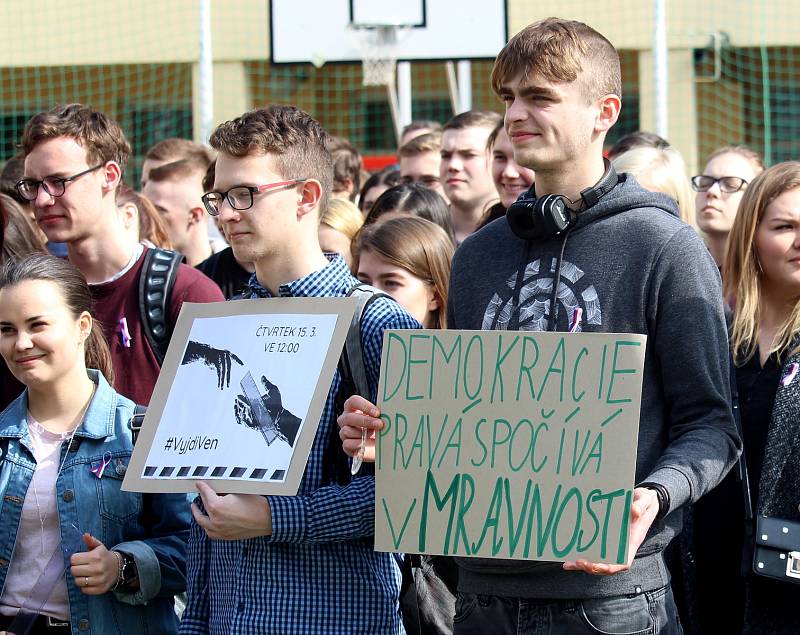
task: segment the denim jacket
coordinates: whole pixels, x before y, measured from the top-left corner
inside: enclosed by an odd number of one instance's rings
[[[135,404],[114,391],[99,371],[90,370],[89,375],[97,385],[95,395],[71,443],[63,442],[60,452],[63,468],[56,484],[57,506],[62,538],[68,545],[78,535],[73,526],[96,537],[108,548],[125,552],[133,556],[137,564],[140,588],[134,592],[108,592],[97,597],[82,594],[68,570],[66,577],[72,632],[89,635],[163,633],[177,632],[177,618],[173,609],[173,596],[185,590],[186,545],[191,517],[186,498],[183,494],[147,494],[124,492],[120,488],[133,448],[129,424]],[[27,426],[27,394],[26,390],[0,414],[0,588],[4,587],[17,536],[23,502],[36,465]],[[90,471],[110,456],[111,460],[99,478]],[[64,566],[69,568],[69,558],[65,556]]]

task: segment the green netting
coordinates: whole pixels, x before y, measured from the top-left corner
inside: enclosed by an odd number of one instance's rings
[[[0,162],[14,153],[23,124],[32,114],[59,102],[78,101],[92,104],[117,118],[131,138],[135,154],[126,178],[135,184],[144,151],[154,142],[167,136],[198,137],[199,0],[100,2],[96,0],[74,0],[70,3],[36,0],[24,3],[0,1]],[[669,65],[668,136],[684,154],[692,171],[716,146],[743,142],[764,153],[769,163],[800,156],[800,40],[796,30],[800,9],[789,1],[708,0],[699,4],[682,0],[666,0]],[[366,156],[393,153],[397,147],[385,89],[361,86],[362,71],[359,63],[271,65],[269,58],[269,3],[265,0],[212,1],[214,69],[214,113],[216,121],[269,102],[293,103],[311,112],[334,134],[348,137]],[[599,12],[596,1],[566,0],[558,7],[564,16],[585,20],[603,31],[621,50],[623,67],[623,109],[620,121],[609,137],[610,143],[623,134],[641,128],[654,129],[655,85],[652,69],[653,0],[608,0]],[[412,117],[444,121],[453,114],[444,63],[414,62],[412,66]],[[488,82],[491,61],[475,61],[472,67],[472,100],[474,108],[502,109]],[[507,0],[511,33],[543,15],[537,4],[524,0]]]

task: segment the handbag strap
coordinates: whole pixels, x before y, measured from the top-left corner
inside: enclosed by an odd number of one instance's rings
[[[730,369],[729,376],[731,395],[731,403],[733,416],[737,431],[742,442],[742,450],[737,465],[737,478],[741,485],[746,526],[749,527],[754,516],[753,511],[752,499],[743,439],[743,430],[739,405],[739,400],[738,389],[736,379],[736,370],[732,354],[729,354],[729,363]]]

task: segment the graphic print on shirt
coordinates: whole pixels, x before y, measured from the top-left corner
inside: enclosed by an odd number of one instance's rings
[[[557,259],[552,257],[549,271],[542,270],[541,260],[537,259],[526,266],[522,280],[518,280],[518,271],[511,275],[506,283],[506,287],[495,293],[485,311],[482,326],[482,330],[510,330],[543,331],[547,329],[550,298],[554,281]],[[600,301],[594,286],[586,284],[583,271],[564,259],[561,269],[561,275],[557,295],[559,321],[563,322],[566,314],[567,330],[580,333],[585,325],[602,325],[602,315]]]

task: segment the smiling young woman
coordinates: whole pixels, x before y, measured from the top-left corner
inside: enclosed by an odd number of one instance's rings
[[[0,551],[12,554],[9,566],[0,569],[0,630],[17,630],[16,613],[35,611],[44,600],[31,632],[66,633],[91,630],[106,633],[130,633],[178,631],[172,604],[173,595],[185,590],[185,543],[188,538],[189,512],[184,495],[147,495],[125,492],[119,488],[132,452],[130,422],[135,405],[114,391],[110,354],[101,329],[92,319],[90,290],[83,275],[69,263],[49,255],[37,254],[6,263],[0,269],[0,352],[13,375],[25,386],[25,391],[0,414],[0,436],[7,441],[0,464],[0,495],[4,502],[4,523],[0,532]],[[40,573],[57,568],[53,590],[41,588]],[[16,510],[7,506],[16,500]]]
[[[514,160],[513,147],[504,126],[502,120],[490,134],[487,140],[487,149],[491,156],[491,174],[500,200],[486,210],[477,229],[481,228],[490,222],[504,216],[508,208],[519,196],[533,185],[535,174],[533,170],[521,166]]]

